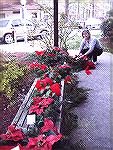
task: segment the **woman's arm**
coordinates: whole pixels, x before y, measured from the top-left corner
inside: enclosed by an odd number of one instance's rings
[[[80,54],[84,46],[84,39],[83,39],[80,44],[79,50],[79,54]]]
[[[93,51],[96,44],[97,39],[95,37],[93,40],[92,38],[89,42],[89,50],[83,55],[87,55]]]

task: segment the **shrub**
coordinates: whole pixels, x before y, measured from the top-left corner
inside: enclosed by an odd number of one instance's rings
[[[101,28],[102,31],[104,36],[110,36],[108,37],[113,36],[113,18],[111,18],[113,17],[109,18],[102,23]]]
[[[20,81],[24,75],[26,70],[26,67],[24,66],[22,66],[14,62],[8,62],[8,63],[3,65],[4,67],[5,68],[1,71],[0,75],[1,79],[0,84],[0,92],[2,92],[6,93],[6,95],[10,98],[11,98],[13,94],[16,89],[16,87],[18,87]]]

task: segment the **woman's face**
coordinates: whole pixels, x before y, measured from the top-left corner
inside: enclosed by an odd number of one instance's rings
[[[84,31],[83,33],[83,37],[85,40],[89,40],[90,36],[90,34]]]

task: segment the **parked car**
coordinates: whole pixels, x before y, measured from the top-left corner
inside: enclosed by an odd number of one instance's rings
[[[82,29],[82,25],[81,27],[80,23],[71,21],[72,22],[68,22],[64,24],[64,28],[79,29]]]
[[[4,19],[0,19],[0,40],[3,42],[8,44],[13,42],[16,38],[16,40],[20,40],[24,39],[26,33],[27,35],[27,39],[35,39],[40,36],[41,39],[45,33],[46,35],[48,32],[47,28],[39,26],[35,26],[31,20],[25,20],[25,22],[20,18],[6,18]]]
[[[76,20],[76,21],[83,29],[85,26],[85,21],[83,20]]]
[[[85,27],[89,29],[100,29],[100,28],[102,21],[100,19],[94,18],[88,18],[85,22]]]

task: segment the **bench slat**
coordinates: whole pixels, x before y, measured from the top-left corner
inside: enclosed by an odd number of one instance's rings
[[[21,105],[16,115],[11,124],[16,124],[18,127],[18,125],[22,126],[23,125],[23,121],[24,121],[26,116],[28,112],[28,109],[32,101],[31,98],[31,96],[35,88],[36,83],[38,79],[36,78],[33,83],[29,91],[25,97],[25,99]],[[24,116],[23,114],[24,112]]]

